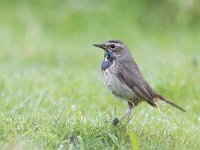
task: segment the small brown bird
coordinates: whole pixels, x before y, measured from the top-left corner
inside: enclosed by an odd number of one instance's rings
[[[92,44],[96,47],[102,48],[104,51],[104,59],[102,64],[101,67],[102,72],[103,80],[105,84],[112,93],[113,94],[117,97],[128,102],[129,107],[129,111],[121,118],[121,120],[126,116],[128,115],[129,117],[133,110],[140,102],[144,101],[154,107],[157,107],[156,102],[159,100],[163,101],[183,111],[185,111],[185,110],[168,99],[163,96],[162,96],[153,89],[144,78],[140,70],[134,60],[129,50],[128,49],[121,41],[117,40],[110,40],[102,44]]]

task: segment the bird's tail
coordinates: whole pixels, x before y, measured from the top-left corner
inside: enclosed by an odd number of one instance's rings
[[[186,110],[185,110],[170,100],[160,95],[156,95],[156,98],[158,98],[163,101],[178,109],[184,112],[186,112]]]

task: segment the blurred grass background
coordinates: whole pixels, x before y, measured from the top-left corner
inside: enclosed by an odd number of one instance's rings
[[[75,148],[79,147],[87,149],[123,149],[129,149],[131,145],[126,128],[135,132],[138,137],[141,149],[196,149],[200,146],[199,139],[199,133],[200,113],[199,109],[200,89],[199,85],[200,77],[199,67],[200,59],[200,4],[198,0],[123,0],[100,1],[58,0],[9,0],[5,1],[1,0],[0,5],[0,114],[1,121],[0,126],[0,146],[4,149],[29,148],[64,149],[70,147]],[[166,105],[161,105],[162,115],[156,110],[144,104],[138,107],[129,126],[121,126],[116,128],[102,121],[116,114],[122,116],[127,106],[113,97],[106,89],[101,80],[100,65],[103,58],[103,51],[92,47],[92,43],[100,43],[110,39],[120,39],[128,46],[148,81],[157,90],[185,108],[188,112],[182,113]],[[77,135],[78,143],[70,141],[69,137],[72,132]]]

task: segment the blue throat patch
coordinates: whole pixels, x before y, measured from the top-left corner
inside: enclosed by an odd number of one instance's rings
[[[115,60],[115,56],[114,58],[113,53],[111,50],[108,50],[105,55],[106,58],[107,56],[107,60],[104,60],[101,66],[101,69],[104,71],[112,65],[114,60]]]

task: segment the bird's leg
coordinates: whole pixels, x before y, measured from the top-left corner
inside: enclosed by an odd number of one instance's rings
[[[121,121],[126,117],[128,117],[128,123],[130,120],[130,116],[135,107],[133,103],[129,102],[128,101],[129,109],[124,115],[125,116],[121,116],[123,117],[119,120]]]

